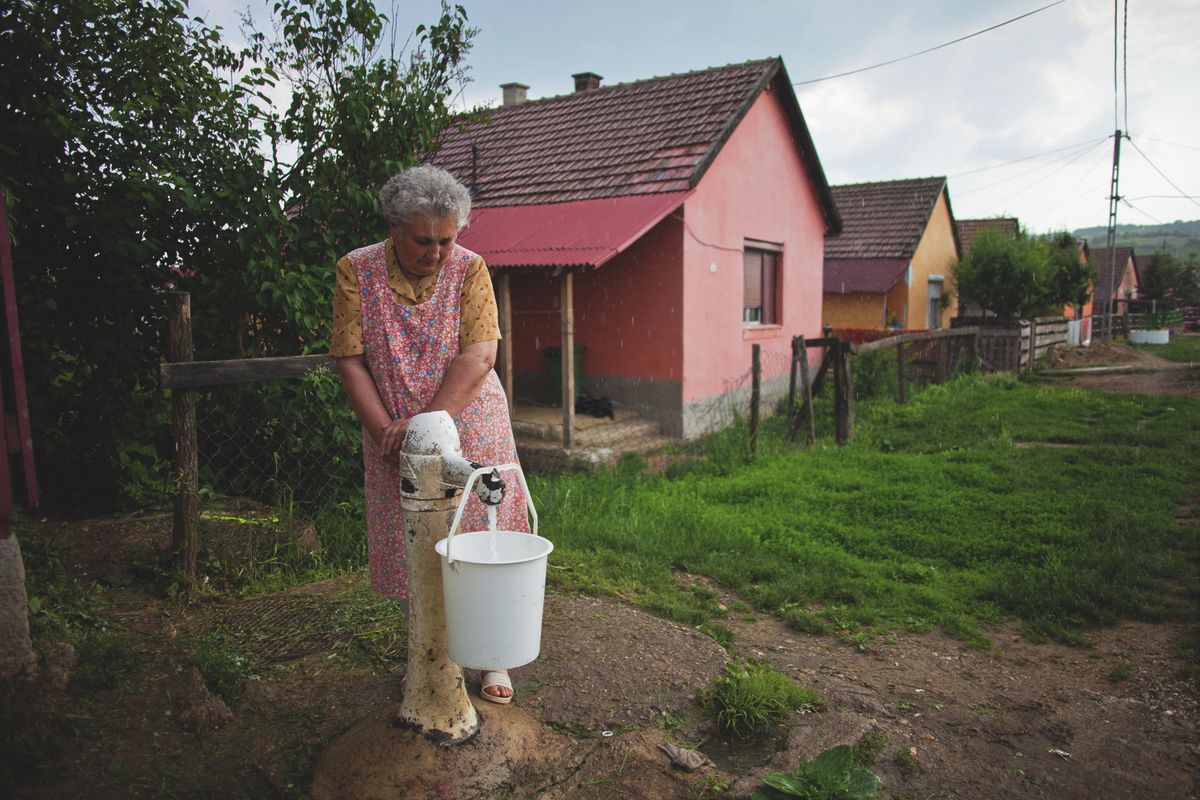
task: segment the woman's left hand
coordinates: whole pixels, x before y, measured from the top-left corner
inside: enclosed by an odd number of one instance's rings
[[[381,455],[385,460],[395,463],[398,458],[398,453],[406,434],[409,423],[409,419],[395,419],[388,423],[379,434],[377,441]]]

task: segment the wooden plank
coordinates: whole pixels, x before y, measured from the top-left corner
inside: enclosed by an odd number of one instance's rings
[[[900,334],[871,342],[858,345],[849,345],[851,352],[857,355],[862,355],[879,350],[886,349],[904,343],[926,341],[970,335],[978,331],[978,327],[964,327],[927,332]]]
[[[27,401],[22,349],[21,345],[5,196],[6,188],[0,185],[0,272],[3,288],[3,306],[9,356],[7,377],[12,385],[13,408],[8,410],[8,414],[15,416],[17,441],[8,441],[8,447],[17,449],[20,453],[21,484],[24,503],[30,507],[38,507],[39,495],[32,440],[32,429]]]
[[[752,383],[751,387],[749,445],[751,459],[756,456],[759,424],[760,420],[761,386],[761,346],[757,344],[752,344],[752,366],[751,371]]]
[[[327,354],[233,360],[162,363],[159,368],[159,383],[163,389],[192,389],[302,377],[312,371],[333,361]]]
[[[574,371],[574,320],[573,297],[573,272],[567,271],[561,275],[561,299],[560,314],[562,325],[561,335],[562,357],[562,402],[563,406],[562,445],[564,449],[571,449],[574,443],[575,415],[574,400],[575,394]]]
[[[897,344],[898,397],[898,402],[904,405],[907,401],[907,381],[906,372],[905,343],[901,342]]]
[[[182,570],[189,589],[195,583],[198,550],[198,453],[195,409],[196,392],[188,389],[177,389],[172,392],[172,433],[175,445],[175,469],[176,487],[174,500],[173,545],[182,557]],[[191,360],[193,352],[190,295],[185,292],[171,292],[168,296],[168,322],[169,326],[168,355],[173,362],[186,362]]]
[[[508,406],[511,414],[513,403],[513,369],[512,354],[513,350],[512,331],[512,317],[510,275],[505,271],[501,271],[497,277],[499,308],[499,320],[501,336],[499,351],[500,370],[499,375],[507,400]]]

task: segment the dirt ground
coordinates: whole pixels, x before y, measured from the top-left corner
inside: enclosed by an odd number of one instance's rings
[[[992,649],[974,649],[939,632],[852,639],[798,633],[766,613],[733,611],[723,622],[736,632],[735,654],[764,660],[826,698],[822,710],[796,715],[766,743],[729,743],[716,734],[699,698],[732,655],[698,631],[659,619],[615,598],[552,594],[547,597],[541,658],[514,672],[515,704],[481,709],[487,726],[504,725],[523,732],[526,749],[540,754],[536,769],[509,762],[488,787],[452,774],[416,788],[398,784],[388,796],[422,798],[749,798],[766,772],[788,770],[832,745],[854,743],[867,731],[881,730],[888,742],[873,770],[884,780],[886,798],[1153,798],[1200,798],[1200,689],[1185,655],[1195,633],[1182,623],[1127,622],[1087,632],[1090,648],[1032,641],[1011,625],[988,631]],[[42,534],[76,541],[69,569],[77,577],[103,581],[97,614],[137,657],[128,677],[109,689],[87,689],[76,679],[83,667],[59,647],[43,652],[40,675],[20,688],[33,703],[22,718],[44,759],[44,768],[25,774],[12,795],[21,798],[307,798],[319,758],[364,719],[385,718],[400,700],[403,663],[342,659],[337,638],[311,638],[282,647],[229,706],[206,689],[181,655],[179,642],[233,619],[254,619],[263,640],[284,636],[317,601],[365,589],[362,573],[265,596],[182,606],[160,600],[138,585],[127,544],[145,545],[165,538],[169,517],[43,522]],[[1064,385],[1135,391],[1095,382],[1139,381],[1140,391],[1194,393],[1193,373],[1127,348],[1111,346],[1085,352],[1061,352],[1051,367],[1126,365],[1155,371],[1058,378]],[[691,773],[673,766],[661,743],[700,751],[710,763]],[[699,576],[678,574],[678,585],[711,588],[730,609],[746,607]],[[1196,500],[1180,511],[1181,522],[1197,519]],[[453,763],[472,764],[469,742]]]
[[[1089,347],[1055,348],[1046,359],[1046,368],[1050,371],[1055,382],[1074,387],[1121,393],[1173,395],[1200,398],[1200,365],[1174,362],[1121,343],[1105,342],[1094,342]],[[1068,371],[1079,370],[1074,374],[1061,374]]]

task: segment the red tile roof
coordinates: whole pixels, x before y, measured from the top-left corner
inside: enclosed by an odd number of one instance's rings
[[[970,249],[979,233],[986,229],[995,229],[1016,238],[1019,233],[1019,224],[1017,218],[992,218],[988,219],[963,219],[955,220],[962,250],[964,254]]]
[[[843,231],[838,237],[825,239],[825,259],[848,259],[911,258],[930,219],[935,203],[947,184],[943,176],[845,185],[830,187],[843,223]]]
[[[1111,288],[1111,296],[1114,300],[1119,298],[1119,288],[1129,265],[1130,260],[1134,259],[1136,272],[1136,259],[1132,247],[1115,247],[1117,269],[1114,275],[1111,267],[1110,250],[1105,247],[1096,247],[1091,253],[1097,276],[1093,289],[1093,299],[1095,310],[1099,313],[1106,292]]]
[[[687,191],[694,188],[730,135],[764,89],[776,92],[787,112],[798,152],[808,166],[831,233],[840,229],[840,221],[814,147],[781,59],[773,58],[644,80],[492,109],[486,113],[487,122],[447,129],[431,162],[448,169],[473,190],[473,203],[480,208],[564,202],[630,195]]]
[[[827,259],[824,263],[824,292],[828,294],[876,293],[885,293],[904,277],[910,263],[908,259],[849,259],[833,260]]]
[[[472,210],[470,223],[459,235],[458,240],[463,246],[480,254],[489,267],[535,266],[585,266],[598,267],[628,247],[654,225],[681,205],[691,192],[675,192],[584,200],[550,204],[477,208]]]

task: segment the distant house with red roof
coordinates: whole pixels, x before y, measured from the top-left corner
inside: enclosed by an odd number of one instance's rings
[[[995,230],[1014,238],[1020,235],[1019,221],[1015,218],[998,218],[974,219],[957,219],[956,223],[962,255],[965,256],[969,251],[979,233],[984,230]]]
[[[768,354],[787,359],[793,335],[820,336],[823,238],[840,230],[841,222],[810,135],[781,59],[773,58],[605,87],[594,73],[577,74],[574,94],[528,101],[524,84],[505,84],[505,105],[490,111],[486,122],[447,130],[432,162],[451,171],[473,190],[474,211],[459,243],[481,254],[493,270],[506,335],[501,373],[516,401],[546,402],[556,394],[554,365],[544,350],[567,341],[565,330],[584,348],[581,391],[658,422],[667,435],[690,437],[706,432],[710,404],[723,398],[748,371],[755,342]]]
[[[1106,312],[1106,297],[1111,299],[1111,312],[1115,315],[1122,315],[1127,309],[1127,301],[1138,297],[1139,280],[1136,256],[1132,247],[1115,247],[1115,260],[1112,252],[1107,248],[1099,247],[1092,252],[1092,256],[1095,260],[1097,277],[1092,294],[1092,314],[1098,318]]]
[[[835,202],[843,221],[843,233],[825,242],[824,289],[824,323],[835,329],[860,328],[880,329],[887,325],[909,329],[941,328],[956,308],[950,279],[961,252],[945,177],[934,177],[832,186]]]

